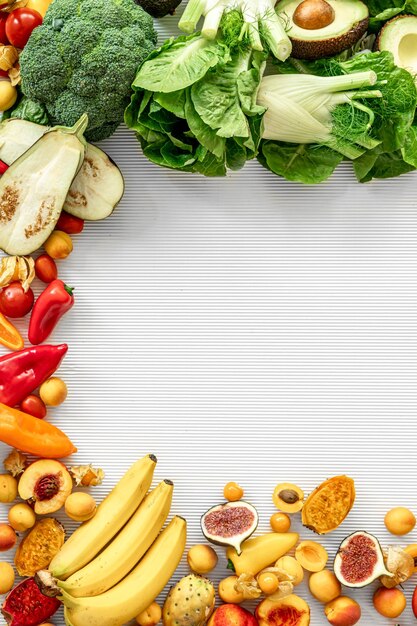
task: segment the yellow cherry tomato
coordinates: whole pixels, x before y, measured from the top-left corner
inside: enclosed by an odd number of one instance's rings
[[[44,17],[48,8],[52,1],[53,0],[28,0],[26,7],[37,11],[37,12],[41,14],[42,17]]]
[[[39,391],[40,396],[44,403],[48,406],[57,406],[61,404],[65,401],[68,392],[67,387],[64,381],[57,377],[51,377],[42,384]]]
[[[17,99],[17,92],[16,87],[12,86],[9,80],[5,79],[0,81],[0,110],[5,111],[11,108],[15,103]]]
[[[283,533],[288,532],[291,526],[291,522],[290,517],[285,513],[279,512],[274,514],[270,518],[270,524],[273,531],[279,533]]]
[[[44,244],[44,248],[46,253],[53,259],[66,259],[73,250],[73,244],[71,238],[67,233],[58,230],[54,230]]]
[[[243,497],[244,493],[243,489],[235,482],[230,482],[225,485],[223,491],[224,497],[229,501],[234,502],[239,500]]]
[[[274,573],[270,572],[262,572],[258,577],[257,581],[260,588],[265,595],[270,595],[274,593],[278,590],[279,585],[279,581],[277,577]]]

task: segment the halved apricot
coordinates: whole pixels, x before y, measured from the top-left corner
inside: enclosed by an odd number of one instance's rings
[[[295,554],[296,559],[305,570],[312,572],[317,572],[324,569],[328,560],[328,554],[325,548],[320,544],[316,542],[307,540],[308,541],[303,541],[296,547]]]
[[[294,513],[298,512],[302,509],[304,502],[304,492],[297,485],[290,483],[280,483],[275,488],[272,499],[275,505],[278,509],[287,513]]]

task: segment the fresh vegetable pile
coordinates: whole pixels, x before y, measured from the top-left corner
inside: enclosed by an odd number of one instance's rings
[[[229,169],[238,169],[255,157],[272,172],[289,180],[316,184],[327,179],[342,160],[350,160],[359,181],[396,176],[417,168],[416,128],[414,121],[417,103],[417,93],[414,75],[417,68],[417,30],[417,16],[401,16],[386,24],[390,17],[402,12],[402,7],[388,9],[356,0],[281,0],[275,7],[267,0],[250,3],[229,1],[190,0],[178,25],[189,34],[167,41],[142,64],[133,84],[134,94],[125,115],[126,122],[137,134],[145,155],[154,163],[170,168],[213,176],[225,175]],[[201,32],[193,33],[202,14],[204,18]],[[265,72],[267,58],[273,61]],[[413,12],[412,2],[406,10]]]

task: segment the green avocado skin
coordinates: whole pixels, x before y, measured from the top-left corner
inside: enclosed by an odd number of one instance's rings
[[[173,14],[178,5],[181,3],[181,0],[135,0],[136,4],[140,5],[144,10],[152,16],[158,18],[164,17],[169,14]]]

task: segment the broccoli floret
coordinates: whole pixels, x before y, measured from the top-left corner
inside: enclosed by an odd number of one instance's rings
[[[124,110],[129,102],[132,84],[139,66],[155,47],[156,37],[152,18],[132,0],[54,0],[47,12],[43,24],[33,32],[20,58],[23,93],[33,100],[45,104],[49,115],[54,123],[70,126],[85,112],[89,115],[89,125],[85,136],[90,140],[99,140],[111,135],[123,120]]]

